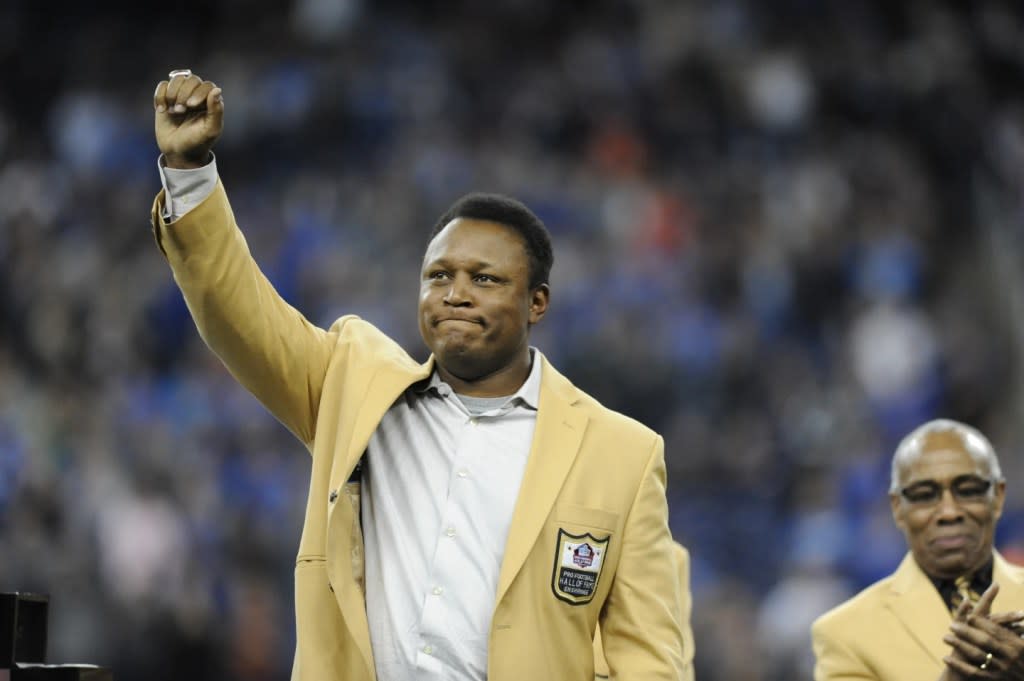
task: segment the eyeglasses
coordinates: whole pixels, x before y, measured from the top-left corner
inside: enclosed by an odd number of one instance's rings
[[[954,478],[948,486],[943,486],[933,481],[921,481],[900,489],[900,494],[908,503],[918,506],[931,506],[939,503],[943,495],[945,489],[949,489],[955,500],[961,503],[976,503],[985,498],[992,487],[994,481],[973,475],[964,475]]]

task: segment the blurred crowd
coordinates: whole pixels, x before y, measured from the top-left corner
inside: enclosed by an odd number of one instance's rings
[[[704,681],[776,681],[811,678],[809,624],[815,616],[894,568],[905,550],[886,501],[891,451],[903,433],[939,414],[966,421],[988,433],[1001,457],[1010,493],[996,543],[1010,559],[1024,561],[1024,473],[1020,347],[1024,347],[1024,11],[1014,2],[737,0],[497,1],[386,0],[185,1],[151,16],[144,2],[40,3],[12,0],[0,8],[0,328],[0,588],[51,594],[50,659],[110,665],[119,679],[283,679],[293,651],[292,574],[310,464],[305,450],[236,384],[202,344],[148,230],[149,206],[159,186],[150,94],[169,69],[188,67],[224,87],[227,129],[217,149],[220,173],[256,258],[283,295],[319,325],[351,311],[379,325],[424,359],[415,321],[419,263],[433,221],[453,199],[470,190],[500,191],[521,198],[543,218],[555,238],[552,307],[532,341],[585,391],[665,434],[672,532],[692,551],[698,677]]]

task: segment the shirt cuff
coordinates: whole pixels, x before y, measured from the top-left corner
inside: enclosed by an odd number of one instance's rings
[[[165,191],[165,200],[163,217],[170,222],[181,217],[204,201],[215,189],[218,178],[215,158],[211,151],[211,160],[207,165],[194,169],[177,169],[166,167],[164,154],[159,157],[158,164],[162,185]]]

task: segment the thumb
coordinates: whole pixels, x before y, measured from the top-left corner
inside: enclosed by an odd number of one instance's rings
[[[999,590],[999,584],[993,581],[981,596],[979,600],[972,610],[971,615],[987,616],[991,611],[992,604]]]
[[[221,87],[215,87],[207,94],[206,107],[210,122],[215,130],[220,131],[223,127],[224,101]]]
[[[972,606],[970,600],[965,598],[961,602],[953,614],[953,620],[957,622],[965,622],[972,609]]]

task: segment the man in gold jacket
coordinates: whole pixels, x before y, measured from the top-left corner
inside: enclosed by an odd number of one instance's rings
[[[1024,673],[1024,645],[1018,632],[1024,606],[1024,570],[1008,563],[993,547],[994,530],[1004,504],[1005,484],[995,451],[985,437],[972,427],[951,420],[935,420],[919,427],[902,440],[893,457],[890,499],[894,520],[905,536],[910,550],[895,572],[819,618],[811,629],[816,660],[814,681],[935,681],[939,679],[1020,679]]]
[[[155,235],[205,342],[239,381],[303,442],[313,457],[307,507],[295,572],[297,645],[293,681],[397,681],[427,679],[591,681],[594,677],[592,641],[599,622],[611,678],[680,680],[693,678],[688,589],[680,587],[675,549],[667,523],[663,442],[659,435],[580,392],[527,343],[530,328],[546,314],[549,296],[550,243],[542,224],[520,203],[488,194],[459,202],[437,223],[423,261],[419,308],[420,332],[433,355],[421,365],[374,326],[352,315],[340,318],[324,331],[282,300],[255,264],[234,218],[210,152],[224,125],[222,90],[186,70],[160,83],[154,96],[155,126],[166,190],[157,196],[152,214]],[[461,437],[479,444],[462,460]],[[459,507],[457,498],[476,498],[475,506]]]

